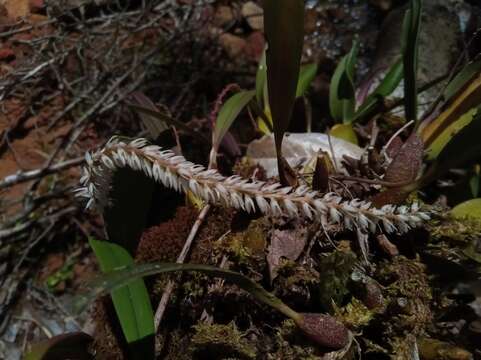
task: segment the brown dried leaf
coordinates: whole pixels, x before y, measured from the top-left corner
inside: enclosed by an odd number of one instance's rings
[[[29,15],[30,13],[30,0],[3,0],[3,4],[7,11],[8,15],[9,18],[14,20],[20,17],[24,17]]]
[[[387,155],[391,158],[394,158],[399,152],[403,145],[402,140],[399,138],[401,137],[395,137],[391,142],[387,148],[386,147],[386,151]]]
[[[396,245],[391,242],[384,234],[379,234],[376,238],[378,244],[382,251],[391,257],[393,257],[399,255],[399,251]]]
[[[421,168],[424,146],[422,139],[415,133],[413,133],[404,144],[388,167],[386,171],[384,180],[390,182],[407,182],[415,180]]]
[[[421,168],[424,148],[423,142],[417,134],[413,133],[403,145],[387,168],[384,179],[385,181],[397,183],[401,182],[407,184],[415,181]],[[398,187],[392,187],[376,195],[372,199],[373,205],[379,207],[388,204],[398,204],[404,201],[409,193],[413,190],[413,186],[402,186]]]
[[[274,230],[271,239],[271,243],[268,249],[267,260],[269,271],[271,281],[275,279],[277,276],[278,269],[280,265],[281,258],[285,258],[294,261],[300,256],[307,242],[307,232],[305,228],[298,228],[300,229],[288,230]]]
[[[372,197],[371,201],[374,206],[379,208],[387,204],[397,204],[401,203],[405,200],[409,193],[409,192],[405,191],[399,187],[393,187],[395,188],[390,188],[379,193]]]

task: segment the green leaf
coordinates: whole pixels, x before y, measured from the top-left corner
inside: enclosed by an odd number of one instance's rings
[[[419,128],[419,130],[424,141],[428,148],[435,142],[439,142],[438,137],[446,138],[446,134],[452,133],[452,130],[464,126],[470,121],[470,117],[465,115],[481,104],[481,74],[479,74],[474,79],[455,96],[449,104],[436,119],[425,125]],[[449,140],[450,136],[447,137]]]
[[[330,109],[331,115],[335,121],[347,124],[351,123],[354,119],[355,103],[355,85],[354,83],[355,67],[359,45],[356,38],[349,53],[342,58],[337,67],[331,80],[330,86],[329,97]]]
[[[228,131],[232,124],[239,114],[247,105],[253,98],[256,94],[256,92],[252,90],[250,91],[241,91],[233,95],[225,102],[220,110],[218,115],[216,121],[213,137],[213,148],[218,149],[223,137]]]
[[[403,64],[401,60],[394,63],[385,76],[381,82],[371,95],[376,96],[388,97],[397,87],[401,81],[403,77]]]
[[[417,122],[417,80],[416,82],[418,63],[418,43],[420,28],[421,18],[422,0],[410,0],[410,7],[406,12],[404,17],[402,35],[403,72],[404,74],[404,100],[406,119],[409,121],[413,120]]]
[[[298,81],[296,93],[296,98],[300,97],[304,95],[317,74],[318,66],[314,63],[315,64],[310,64],[302,66],[300,70],[299,80]]]
[[[478,164],[475,166],[475,170],[469,181],[469,184],[472,195],[475,198],[479,196],[480,188],[480,183],[481,179],[480,174],[480,167]]]
[[[123,287],[142,277],[165,273],[184,271],[194,271],[203,273],[210,276],[222,278],[236,285],[242,289],[250,293],[254,298],[263,303],[276,309],[285,315],[293,319],[299,319],[299,314],[290,308],[274,295],[266,290],[260,285],[243,275],[233,271],[221,269],[213,266],[205,265],[152,262],[154,263],[138,264],[130,266],[125,266],[102,276],[88,285],[88,292],[84,295],[78,295],[75,300],[75,307],[77,312],[83,311],[87,305],[93,301],[98,296],[107,292],[111,292]]]
[[[364,102],[359,108],[355,115],[354,120],[358,119],[363,118],[369,115],[379,107],[379,105],[382,105],[384,98],[390,95],[397,87],[401,81],[403,76],[403,65],[401,59],[393,64],[381,82],[375,90],[368,96]]]
[[[304,32],[304,0],[264,0],[264,30],[268,46],[266,55],[269,103],[273,120],[275,141],[279,165],[282,163],[282,139],[289,126],[295,99],[299,75],[303,44]],[[279,174],[282,182],[286,184],[287,180],[284,167],[279,166]]]
[[[356,134],[354,131],[352,124],[337,124],[333,126],[329,132],[330,135],[344,140],[354,144],[358,146],[358,139]]]
[[[142,279],[130,279],[132,280],[109,290],[118,317],[121,325],[124,336],[129,344],[143,343],[142,349],[143,355],[148,354],[148,358],[153,358],[154,354],[154,336],[155,332],[153,312],[147,289]],[[117,270],[129,266],[133,266],[134,262],[132,257],[127,250],[116,244],[106,241],[100,241],[90,238],[89,242],[99,262],[101,270],[108,276]],[[141,346],[137,346],[137,349],[132,349],[132,352],[137,352]],[[137,358],[142,358],[134,354]]]
[[[256,76],[256,99],[259,106],[261,109],[264,105],[263,102],[264,90],[266,83],[267,75],[266,54],[266,50],[265,47],[258,65]]]
[[[426,151],[428,160],[434,160],[439,155],[442,150],[449,142],[458,132],[472,121],[477,112],[477,108],[473,108],[464,114],[456,121],[448,125],[444,131],[434,138],[433,142],[427,147]]]
[[[481,56],[479,58],[471,62],[464,67],[450,82],[446,87],[443,93],[443,98],[445,101],[449,101],[455,96],[481,71]]]
[[[32,346],[31,350],[22,358],[25,360],[45,360],[64,359],[87,360],[94,360],[94,356],[89,351],[89,347],[93,340],[93,338],[86,333],[78,332],[71,333],[68,333],[55,336],[45,341],[43,341]]]
[[[456,218],[473,217],[481,220],[481,198],[475,198],[477,199],[472,199],[459,204],[453,208],[450,212],[452,216]]]
[[[481,141],[479,141],[479,134],[481,134],[481,112],[479,107],[471,121],[454,135],[451,139],[441,150],[435,161],[427,171],[421,180],[423,185],[424,185],[436,179],[444,174],[450,169],[462,165],[479,157],[481,153]]]

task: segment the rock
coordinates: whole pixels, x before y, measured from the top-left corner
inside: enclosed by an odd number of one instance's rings
[[[235,20],[234,14],[231,7],[227,6],[218,6],[215,12],[214,19],[214,24],[218,27],[223,27],[231,23]]]
[[[249,1],[242,6],[242,10],[241,12],[243,16],[246,20],[250,27],[254,30],[263,30],[264,26],[263,13],[263,9],[253,1]]]
[[[246,45],[246,41],[240,37],[229,33],[224,33],[219,36],[219,41],[221,45],[225,50],[231,58],[239,56],[245,49]]]

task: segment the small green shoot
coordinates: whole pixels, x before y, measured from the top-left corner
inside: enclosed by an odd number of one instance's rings
[[[330,112],[333,119],[337,122],[341,122],[345,124],[350,124],[354,119],[356,101],[355,96],[355,86],[354,82],[355,68],[359,47],[359,43],[356,38],[349,53],[342,58],[337,67],[331,80],[329,95]]]

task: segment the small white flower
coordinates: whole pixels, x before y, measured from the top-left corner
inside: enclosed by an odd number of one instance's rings
[[[115,137],[111,139],[100,152],[86,153],[86,166],[80,180],[82,187],[76,191],[76,196],[88,198],[87,208],[96,206],[99,210],[108,204],[113,171],[127,166],[134,170],[141,171],[147,176],[169,188],[185,192],[189,190],[206,202],[242,209],[248,212],[253,212],[257,209],[263,214],[282,215],[294,218],[301,215],[311,219],[317,219],[326,228],[330,223],[342,224],[349,229],[357,228],[364,231],[376,232],[377,226],[382,225],[386,232],[404,232],[430,219],[430,215],[419,210],[419,204],[415,203],[410,206],[396,207],[388,204],[379,209],[372,207],[370,202],[354,199],[346,202],[335,193],[321,194],[303,185],[296,188],[282,187],[279,183],[267,184],[261,181],[250,181],[235,175],[226,178],[215,169],[206,169],[202,166],[189,162],[183,156],[175,155],[171,150],[163,150],[155,145],[149,145],[145,139],[136,139],[127,144]]]

